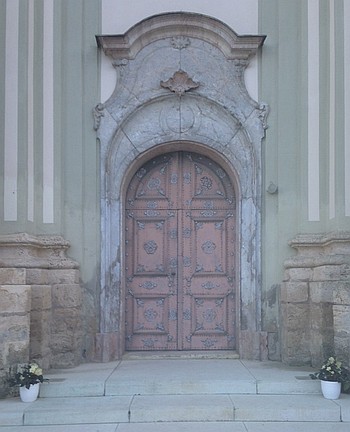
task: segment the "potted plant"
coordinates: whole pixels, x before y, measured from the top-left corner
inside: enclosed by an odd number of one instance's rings
[[[39,392],[40,383],[43,383],[44,381],[48,381],[48,379],[44,379],[42,370],[37,363],[34,362],[26,364],[17,366],[17,372],[12,379],[10,377],[10,386],[19,386],[20,399],[24,402],[32,402],[36,400],[38,396]]]
[[[338,399],[342,390],[345,393],[349,392],[350,388],[350,371],[342,365],[343,364],[334,357],[332,355],[322,366],[320,370],[313,374],[309,374],[312,379],[321,379],[321,388],[323,396],[327,399]]]

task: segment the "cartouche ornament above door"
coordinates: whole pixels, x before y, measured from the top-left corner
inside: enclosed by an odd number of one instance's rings
[[[180,70],[175,72],[173,76],[166,81],[160,81],[161,87],[166,88],[173,92],[179,96],[182,96],[186,92],[199,87],[199,83],[194,82],[188,75],[185,71]]]

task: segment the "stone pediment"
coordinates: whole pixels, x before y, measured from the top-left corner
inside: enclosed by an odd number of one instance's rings
[[[267,113],[266,106],[257,104],[249,95],[244,82],[244,71],[249,63],[250,59],[264,42],[265,36],[239,36],[225,24],[213,18],[198,14],[186,13],[171,13],[148,18],[134,26],[123,35],[110,35],[96,36],[98,45],[111,60],[117,74],[115,90],[109,99],[103,104],[98,104],[94,111],[95,129],[99,129],[102,118],[109,123],[106,115],[107,111],[115,123],[115,131],[131,115],[148,104],[166,96],[171,97],[171,93],[177,95],[191,95],[221,106],[243,125],[255,110],[259,120],[256,125],[260,124],[262,130],[266,128],[265,119]],[[107,127],[112,133],[112,127]]]

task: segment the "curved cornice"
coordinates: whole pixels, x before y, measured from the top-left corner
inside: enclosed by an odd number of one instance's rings
[[[104,53],[114,60],[125,59],[133,59],[141,49],[153,42],[167,38],[179,38],[184,37],[193,38],[205,41],[219,48],[228,59],[246,59],[255,54],[258,49],[263,43],[267,36],[238,35],[229,27],[222,22],[211,17],[200,14],[181,12],[176,12],[157,15],[147,18],[133,26],[124,35],[104,35],[96,36],[98,46],[103,49]]]

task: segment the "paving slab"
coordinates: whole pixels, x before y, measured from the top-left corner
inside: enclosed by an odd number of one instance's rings
[[[349,424],[337,422],[294,422],[290,423],[286,422],[269,422],[263,423],[259,422],[255,423],[251,422],[244,423],[246,428],[246,432],[349,432]]]
[[[102,397],[66,398],[49,398],[39,399],[28,408],[24,414],[24,425],[52,425],[75,424],[92,424],[128,422],[129,418],[129,409],[132,398],[128,396],[122,396],[118,397]]]
[[[295,422],[313,422],[317,421],[330,422],[334,422],[341,421],[341,413],[340,406],[329,400],[324,399],[322,396],[316,395],[233,395],[231,396],[235,409],[235,420],[240,421],[274,422],[278,421]]]
[[[154,422],[150,423],[138,423],[120,424],[116,432],[189,432],[248,432],[243,423],[235,422],[205,422],[207,423],[199,422],[175,422],[171,423],[165,422]]]
[[[40,387],[40,397],[65,397],[70,396],[75,397],[98,396],[104,395],[105,391],[105,383],[114,370],[115,370],[121,362],[102,363],[95,363],[83,364],[71,369],[50,370],[44,377],[49,379],[49,383],[43,383]]]
[[[113,372],[106,382],[106,395],[159,394],[226,394],[231,393],[256,394],[256,381],[249,371],[239,360],[227,359],[216,360],[200,359],[156,359],[154,360],[137,360],[123,361]]]
[[[130,408],[130,422],[159,422],[200,421],[204,422],[209,421],[225,421],[234,420],[234,411],[232,401],[228,395],[155,395],[135,396]]]
[[[318,380],[313,380],[310,378],[310,374],[316,371],[314,369],[307,367],[291,367],[278,362],[260,362],[244,360],[240,361],[249,371],[256,380],[258,394],[321,394],[320,383]]]
[[[0,426],[9,425],[23,425],[23,418],[25,409],[32,404],[25,404],[21,402],[19,398],[12,398],[10,399],[0,400]]]
[[[350,395],[348,394],[341,394],[339,399],[333,402],[340,406],[341,410],[341,420],[344,422],[350,422]],[[350,432],[350,425],[348,425],[349,429]]]
[[[36,425],[34,426],[15,426],[3,427],[2,428],[0,424],[0,431],[3,432],[116,432],[119,424],[95,424],[91,425],[83,424],[78,425],[57,425],[51,426],[47,425],[41,426]]]

